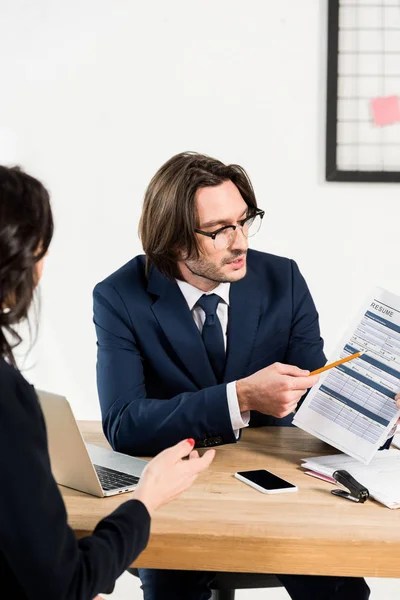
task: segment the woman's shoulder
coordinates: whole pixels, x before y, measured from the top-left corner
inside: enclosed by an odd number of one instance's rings
[[[31,385],[27,381],[23,376],[19,370],[9,363],[3,358],[0,358],[0,375],[2,384],[6,385],[7,384],[14,384]]]
[[[15,444],[19,447],[20,451],[32,453],[43,451],[47,454],[46,430],[43,416],[35,389],[24,377],[19,370],[0,358],[0,453],[5,446],[9,447]]]
[[[0,358],[0,375],[3,385],[8,383],[12,384],[16,382],[21,378],[24,379],[20,372],[3,358]]]
[[[29,405],[33,400],[36,404],[36,395],[34,389],[23,376],[20,371],[3,359],[0,359],[0,403],[6,401],[8,406],[11,405],[10,400],[18,400],[25,405],[27,401]]]

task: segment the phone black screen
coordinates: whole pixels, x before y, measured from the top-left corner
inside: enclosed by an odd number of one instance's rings
[[[239,475],[268,490],[277,489],[284,489],[296,487],[294,485],[269,472],[265,470],[254,470],[250,471],[238,472]]]

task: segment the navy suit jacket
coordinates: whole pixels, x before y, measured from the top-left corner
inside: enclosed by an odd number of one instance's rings
[[[224,384],[217,383],[200,334],[178,285],[152,267],[146,278],[144,256],[137,256],[94,288],[94,315],[98,344],[97,381],[105,435],[113,448],[124,453],[139,455],[153,455],[184,438],[193,437],[198,447],[236,442],[227,405],[226,383],[245,377],[277,361],[312,370],[320,367],[326,363],[319,328],[318,315],[306,283],[294,261],[269,254],[248,250],[247,273],[242,280],[231,284],[228,319],[227,356]],[[250,425],[290,424],[292,416],[280,419],[254,412]]]

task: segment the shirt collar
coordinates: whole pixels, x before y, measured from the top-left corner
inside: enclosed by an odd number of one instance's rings
[[[209,292],[205,292],[190,284],[184,281],[176,279],[176,281],[189,307],[190,311],[192,311],[197,302],[203,294],[215,294],[219,295],[222,300],[229,306],[230,283],[221,283],[215,288]]]

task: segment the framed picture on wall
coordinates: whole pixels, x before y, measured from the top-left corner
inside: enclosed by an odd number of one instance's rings
[[[328,19],[327,109],[326,122],[326,181],[381,182],[400,182],[400,0],[329,0]]]

